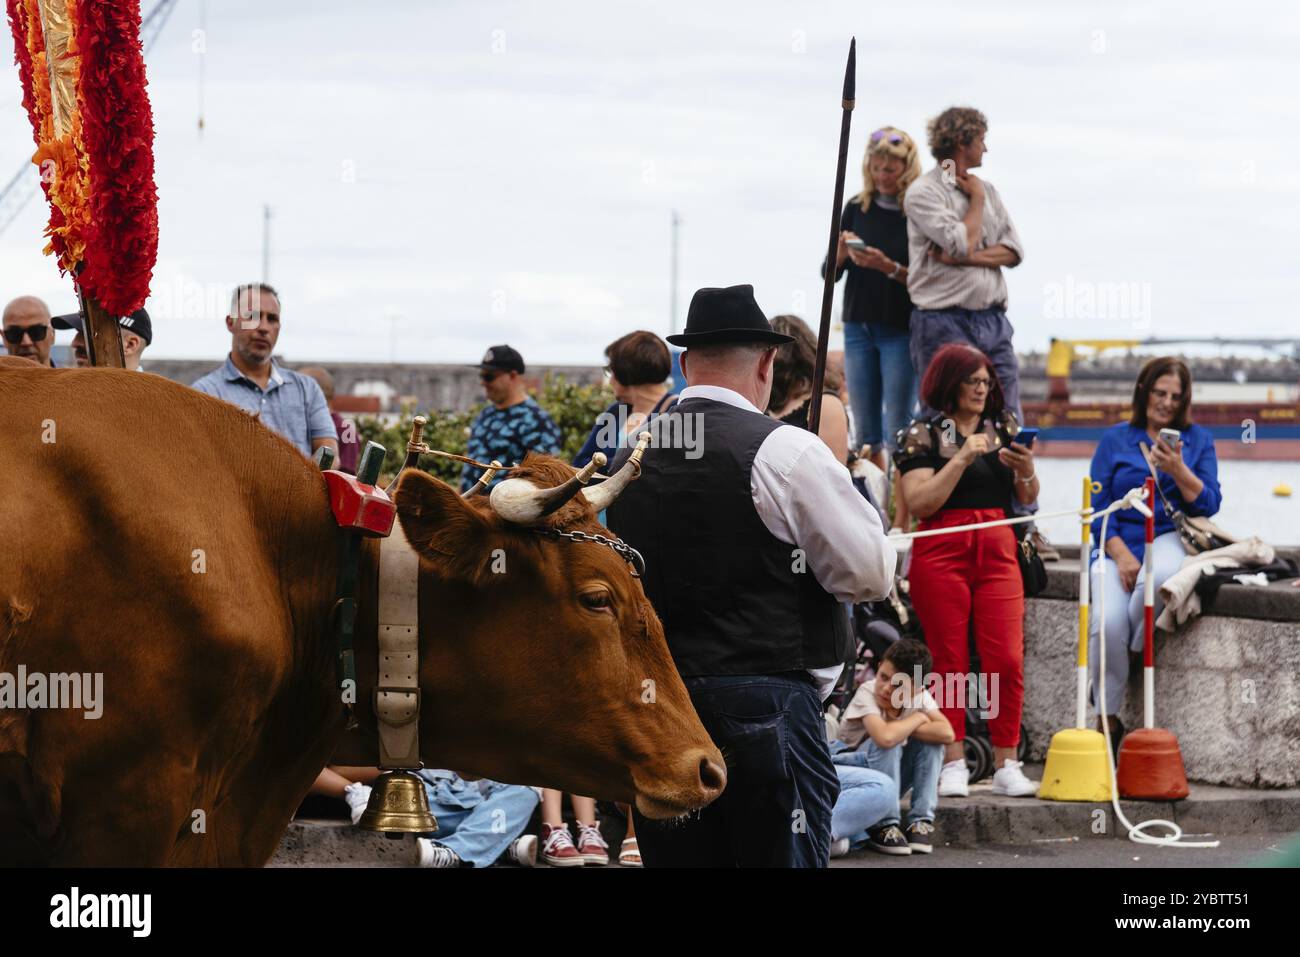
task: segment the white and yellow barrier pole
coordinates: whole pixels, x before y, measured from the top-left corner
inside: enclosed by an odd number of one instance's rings
[[[1086,705],[1088,681],[1089,612],[1090,596],[1090,564],[1092,493],[1101,489],[1100,483],[1095,483],[1089,475],[1083,478],[1080,565],[1079,589],[1076,716],[1076,729],[1086,729]]]

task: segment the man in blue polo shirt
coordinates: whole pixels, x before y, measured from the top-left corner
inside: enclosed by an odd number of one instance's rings
[[[338,451],[338,436],[322,391],[315,379],[278,365],[272,357],[281,327],[279,298],[275,290],[267,284],[245,284],[236,288],[232,296],[231,313],[225,320],[232,337],[232,348],[224,364],[193,383],[193,388],[238,406],[290,441],[308,456],[323,445]]]

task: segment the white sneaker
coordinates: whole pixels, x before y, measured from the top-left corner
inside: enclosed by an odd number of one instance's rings
[[[833,859],[843,857],[848,854],[850,847],[850,843],[848,838],[841,838],[831,843],[830,848],[829,857]]]
[[[457,868],[462,866],[463,862],[453,850],[428,838],[417,838],[417,866],[424,868]]]
[[[523,867],[537,867],[538,842],[536,835],[526,834],[516,839],[509,847],[507,851],[507,858],[513,863]]]
[[[941,770],[938,788],[939,797],[967,797],[969,792],[969,770],[964,759],[958,759],[944,764]]]
[[[367,808],[372,788],[360,783],[351,783],[345,787],[344,794],[345,800],[350,809],[352,824],[357,824]]]
[[[991,794],[1021,797],[1028,796],[1036,796],[1040,784],[1027,778],[1020,769],[1024,763],[1007,759],[1003,767],[995,772],[992,782]]]

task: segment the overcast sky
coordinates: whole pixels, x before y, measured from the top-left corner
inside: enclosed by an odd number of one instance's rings
[[[509,340],[531,361],[601,363],[603,346],[633,327],[669,331],[670,210],[681,213],[679,324],[695,287],[751,282],[766,313],[793,312],[817,321],[839,125],[839,91],[849,35],[858,36],[858,85],[846,196],[861,188],[860,159],[870,130],[896,124],[923,142],[926,120],[951,104],[977,106],[990,120],[983,176],[998,186],[1026,247],[1025,263],[1007,274],[1018,349],[1043,348],[1049,337],[1272,336],[1295,333],[1300,182],[1297,171],[1300,5],[1269,3],[1008,3],[552,2],[289,0],[208,0],[205,53],[199,53],[200,0],[180,0],[148,58],[162,232],[151,301],[157,357],[222,357],[230,345],[221,320],[232,283],[262,277],[262,204],[272,206],[270,278],[283,294],[281,353],[295,360],[477,361],[487,344]],[[71,284],[41,252],[44,201],[33,201],[0,236],[0,299],[34,292],[59,312],[76,308]],[[0,70],[0,187],[34,148],[10,56]],[[198,134],[200,61],[205,130]]]

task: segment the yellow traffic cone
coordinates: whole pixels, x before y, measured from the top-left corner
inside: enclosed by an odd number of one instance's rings
[[[1061,730],[1053,735],[1047,756],[1038,798],[1048,800],[1091,802],[1110,802],[1112,791],[1104,736],[1098,731],[1075,728]]]

